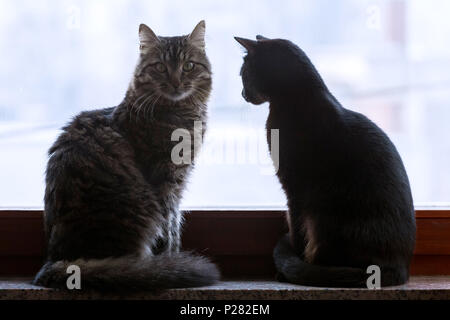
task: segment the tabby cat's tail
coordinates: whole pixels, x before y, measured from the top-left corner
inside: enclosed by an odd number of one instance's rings
[[[274,251],[274,259],[278,275],[281,281],[286,281],[291,283],[309,286],[328,287],[337,287],[360,288],[368,287],[366,282],[369,276],[363,269],[348,267],[342,267],[322,266],[310,264],[303,261],[293,250],[289,240],[288,236],[284,236],[279,241]],[[381,282],[381,286],[397,285],[406,282],[408,278],[408,274],[407,270],[402,270],[387,268],[382,268]]]
[[[206,258],[183,252],[170,255],[164,254],[139,258],[141,257],[127,256],[114,258],[65,261],[47,262],[41,269],[33,280],[33,284],[53,288],[67,288],[67,279],[72,274],[67,271],[68,266],[74,265],[80,267],[80,277],[81,289],[92,289],[104,291],[125,290],[156,290],[173,288],[194,287],[209,285],[219,280],[220,274],[216,266]]]

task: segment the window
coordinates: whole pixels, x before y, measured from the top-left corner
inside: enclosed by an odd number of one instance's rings
[[[214,70],[214,88],[209,105],[210,119],[201,157],[185,194],[183,207],[280,207],[286,203],[278,182],[272,172],[263,130],[267,111],[267,105],[256,107],[247,104],[240,96],[242,86],[239,73],[243,52],[232,36],[253,37],[257,34],[291,39],[306,51],[332,91],[345,107],[364,113],[385,130],[399,149],[409,173],[416,205],[450,203],[450,125],[450,23],[447,16],[450,6],[447,0],[424,1],[412,0],[276,1],[138,1],[134,0],[112,1],[89,0],[81,1],[25,1],[1,0],[0,5],[0,111],[0,207],[42,206],[46,152],[59,133],[59,128],[80,111],[117,105],[123,98],[137,58],[139,22],[147,23],[159,35],[176,35],[189,33],[199,20],[205,19],[207,24],[207,51]]]

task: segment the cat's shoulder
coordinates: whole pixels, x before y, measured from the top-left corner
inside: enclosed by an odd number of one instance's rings
[[[358,112],[346,109],[346,110],[342,117],[344,123],[346,128],[345,140],[350,145],[352,149],[357,148],[368,152],[373,156],[378,153],[383,155],[386,152],[391,152],[395,151],[395,147],[386,133],[374,122],[365,115]]]
[[[114,106],[113,108],[109,108],[86,111],[81,112],[76,116],[62,128],[62,132],[49,151],[51,154],[59,148],[66,146],[72,148],[76,146],[83,147],[91,146],[101,144],[110,144],[116,142],[122,138],[121,134],[114,127],[112,118],[114,110]]]
[[[341,114],[341,119],[348,129],[354,132],[363,131],[377,132],[381,133],[382,131],[374,122],[365,115],[361,113],[349,109],[345,109]]]
[[[86,111],[83,111],[74,117],[63,129],[65,131],[73,129],[82,128],[96,128],[107,127],[111,125],[112,115],[115,108],[107,108],[103,109],[99,109]]]

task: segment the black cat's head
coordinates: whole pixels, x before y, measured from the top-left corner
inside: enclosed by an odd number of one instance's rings
[[[242,95],[247,102],[258,105],[284,95],[294,92],[301,82],[308,86],[306,79],[310,78],[311,82],[313,82],[320,78],[305,53],[297,46],[289,40],[279,39],[269,39],[259,35],[254,40],[234,37],[247,51],[241,70],[241,75],[243,83],[243,88]]]
[[[150,91],[155,92],[155,96],[174,102],[183,100],[192,96],[197,96],[197,100],[203,100],[209,93],[211,86],[211,67],[205,51],[205,22],[201,21],[189,35],[172,37],[167,37],[157,36],[146,24],[141,24],[139,29],[140,47],[140,58],[134,76],[132,83],[132,87],[136,96],[140,96],[144,93]]]

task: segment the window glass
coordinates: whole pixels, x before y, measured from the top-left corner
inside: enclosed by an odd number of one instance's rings
[[[232,39],[235,35],[252,38],[257,34],[290,39],[300,46],[310,57],[335,95],[345,107],[364,113],[388,133],[403,157],[411,182],[416,205],[450,203],[450,23],[448,17],[450,2],[445,0],[371,1],[358,0],[226,1],[150,1],[144,0],[24,1],[0,0],[0,206],[42,206],[46,153],[62,126],[80,111],[118,105],[123,98],[138,55],[138,25],[146,22],[158,35],[177,35],[189,33],[200,19],[205,19],[207,26],[207,51],[214,70],[214,87],[209,105],[210,120],[201,156],[191,178],[183,202],[184,207],[242,207],[263,208],[285,206],[285,197],[271,167],[264,133],[267,105],[253,106],[246,103],[240,95],[242,86],[239,74],[244,50]]]

